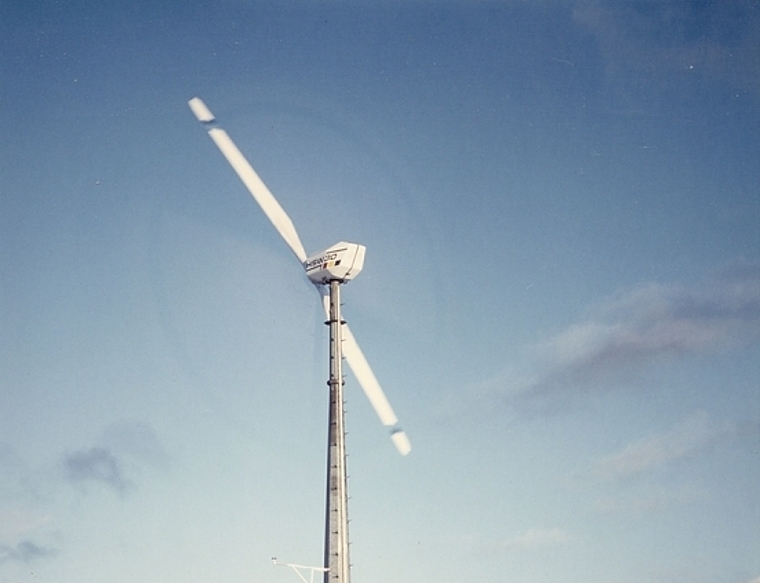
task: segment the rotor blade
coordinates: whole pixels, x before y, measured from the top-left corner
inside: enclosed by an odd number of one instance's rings
[[[401,455],[407,455],[411,450],[411,445],[407,435],[401,428],[397,427],[398,420],[378,381],[350,329],[344,322],[342,333],[342,353],[346,361],[352,370],[357,380],[381,421],[383,425],[394,428],[391,433],[392,441]],[[329,295],[325,293],[325,288],[320,286],[319,290],[323,301],[323,306],[329,318]]]
[[[342,336],[343,344],[342,351],[344,356],[378,415],[384,426],[393,426],[399,421],[384,394],[375,376],[348,326],[344,324]]]
[[[207,132],[277,230],[302,264],[307,256],[296,230],[290,218],[278,202],[247,160],[224,130],[218,127],[210,127]],[[187,102],[197,119],[205,125],[214,123],[215,119],[212,113],[200,98],[196,97]]]
[[[352,370],[356,378],[376,412],[382,423],[386,426],[396,426],[398,420],[381,387],[347,324],[344,324],[342,337],[343,341],[342,351],[346,361]],[[401,455],[407,455],[411,450],[411,445],[405,432],[399,428],[395,428],[391,435],[394,444]]]

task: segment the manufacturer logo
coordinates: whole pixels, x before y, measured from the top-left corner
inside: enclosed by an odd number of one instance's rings
[[[318,258],[307,261],[305,267],[307,271],[311,271],[315,269],[323,269],[340,265],[341,260],[337,258],[339,253],[335,252],[330,252]]]

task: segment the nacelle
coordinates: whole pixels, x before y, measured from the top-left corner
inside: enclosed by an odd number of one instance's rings
[[[306,259],[303,265],[310,280],[316,284],[327,284],[330,280],[348,281],[354,278],[361,270],[363,266],[366,248],[362,245],[344,242],[339,242],[329,248]]]

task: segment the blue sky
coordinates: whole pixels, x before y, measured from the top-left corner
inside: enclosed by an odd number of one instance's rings
[[[756,583],[760,578],[760,197],[760,10],[755,2],[574,1],[284,2],[221,1],[88,3],[9,2],[0,7],[0,274],[0,580],[6,582],[294,582],[297,576],[268,559],[316,565],[321,563],[327,399],[327,335],[317,298],[289,251],[187,108],[187,99],[201,96],[291,216],[309,253],[345,239],[367,245],[366,269],[344,289],[344,313],[415,447],[407,458],[399,457],[352,377],[347,375],[352,571],[355,582],[484,581],[646,583]]]

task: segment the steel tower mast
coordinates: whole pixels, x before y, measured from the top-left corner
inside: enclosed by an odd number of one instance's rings
[[[323,583],[350,583],[350,569],[348,531],[348,507],[344,411],[342,361],[342,330],[343,322],[341,317],[340,290],[341,280],[333,279],[329,281],[329,318],[328,323],[330,331],[330,367],[328,384],[330,393],[327,468],[324,563],[326,569]]]

